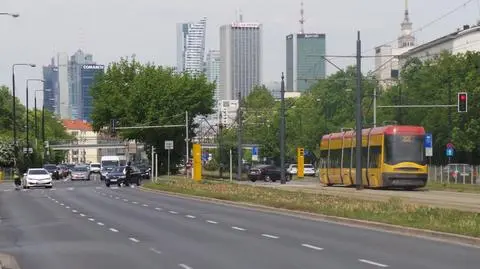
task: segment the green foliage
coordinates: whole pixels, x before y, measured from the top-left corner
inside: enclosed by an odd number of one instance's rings
[[[9,89],[4,86],[0,86],[0,166],[9,166],[13,165],[14,158],[13,135],[12,131],[13,127],[12,120],[12,96]],[[26,168],[25,159],[22,150],[26,145],[26,115],[25,108],[17,98],[16,101],[16,107],[17,115],[16,119],[18,147],[17,158],[16,162],[18,167],[22,170]],[[72,139],[66,132],[63,126],[58,120],[54,118],[52,113],[45,111],[45,131],[46,139],[52,141],[67,139]],[[35,144],[35,114],[33,110],[29,110],[29,137],[30,145],[33,149],[30,166],[39,166],[42,162],[44,145],[38,140]],[[42,116],[41,111],[37,111],[37,118],[38,126],[40,129]],[[61,161],[64,157],[64,152],[57,152],[53,154]]]
[[[98,131],[109,126],[112,119],[119,120],[119,126],[185,125],[185,111],[189,113],[189,123],[190,137],[193,137],[193,120],[196,116],[211,114],[213,106],[213,92],[215,85],[207,82],[205,76],[191,76],[187,74],[177,74],[172,69],[150,64],[143,65],[134,60],[122,59],[118,62],[110,64],[104,75],[99,78],[91,91],[93,99],[93,108],[92,117],[94,130]],[[178,162],[185,155],[185,128],[170,128],[119,130],[118,135],[125,139],[134,139],[156,147],[160,163],[166,164],[167,153],[164,149],[164,140],[173,140],[175,146],[171,153],[172,163]]]

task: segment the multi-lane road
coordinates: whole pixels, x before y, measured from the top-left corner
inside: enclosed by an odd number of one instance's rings
[[[10,184],[0,184],[0,253],[13,254],[22,269],[83,269],[108,268],[123,269],[138,268],[229,269],[264,268],[269,269],[316,268],[355,269],[382,268],[422,268],[426,269],[469,268],[480,268],[480,249],[448,243],[417,238],[270,213],[142,191],[137,188],[106,188],[98,182],[57,182],[52,190],[34,189],[23,191],[15,191]]]

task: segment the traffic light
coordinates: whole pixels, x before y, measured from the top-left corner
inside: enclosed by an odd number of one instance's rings
[[[459,92],[458,95],[458,102],[457,109],[458,107],[458,112],[467,112],[468,108],[468,96],[467,92]]]

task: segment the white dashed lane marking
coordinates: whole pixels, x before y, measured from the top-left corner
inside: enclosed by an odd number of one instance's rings
[[[130,236],[129,240],[136,243],[140,242],[138,239],[131,237]]]
[[[206,220],[207,223],[214,224],[218,224],[218,222],[211,220]]]
[[[138,204],[139,203],[135,201],[131,202],[134,204]]]
[[[94,222],[96,220],[94,218],[90,218],[87,220]]]
[[[246,231],[246,229],[240,227],[232,226],[231,228],[235,230],[242,231]]]
[[[146,204],[141,205],[144,207],[148,207],[148,205]]]
[[[314,250],[318,250],[319,251],[324,249],[313,245],[307,244],[302,244],[303,247],[309,248]]]
[[[82,217],[85,217],[86,215],[82,213],[78,214]]]
[[[383,264],[368,260],[364,259],[360,259],[357,261],[361,261],[360,262],[372,265],[379,267],[386,268],[390,266]]]
[[[114,232],[118,232],[119,231],[113,228],[109,228],[110,231]]]
[[[74,209],[72,211],[73,213],[77,213],[78,211]]]
[[[160,211],[163,209],[157,207],[156,209],[155,207],[155,210]]]
[[[157,254],[162,254],[162,252],[158,250],[157,250],[154,248],[150,248],[150,252],[151,251]]]
[[[178,214],[178,212],[174,211],[169,211],[169,213],[174,214]]]
[[[193,269],[193,268],[188,266],[184,264],[179,264],[179,268],[180,267],[184,269]]]
[[[100,226],[104,226],[104,224],[100,222],[98,222],[96,223]]]
[[[280,237],[276,236],[267,234],[262,234],[263,237],[274,239],[278,239]]]
[[[185,217],[193,219],[197,218],[196,217],[192,215],[186,215]]]

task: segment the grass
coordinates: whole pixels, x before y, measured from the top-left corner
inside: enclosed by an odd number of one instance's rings
[[[220,182],[204,181],[200,183],[196,183],[190,180],[175,178],[175,180],[160,180],[157,184],[152,183],[144,184],[147,188],[224,200],[250,203],[274,207],[355,219],[365,220],[423,229],[480,237],[480,213],[466,212],[456,210],[431,207],[404,203],[398,198],[392,198],[386,202],[355,199],[330,195],[287,191],[270,188]]]
[[[430,190],[449,191],[455,192],[476,193],[480,193],[480,185],[478,184],[474,185],[470,184],[452,184],[433,182],[429,182],[426,188]]]

